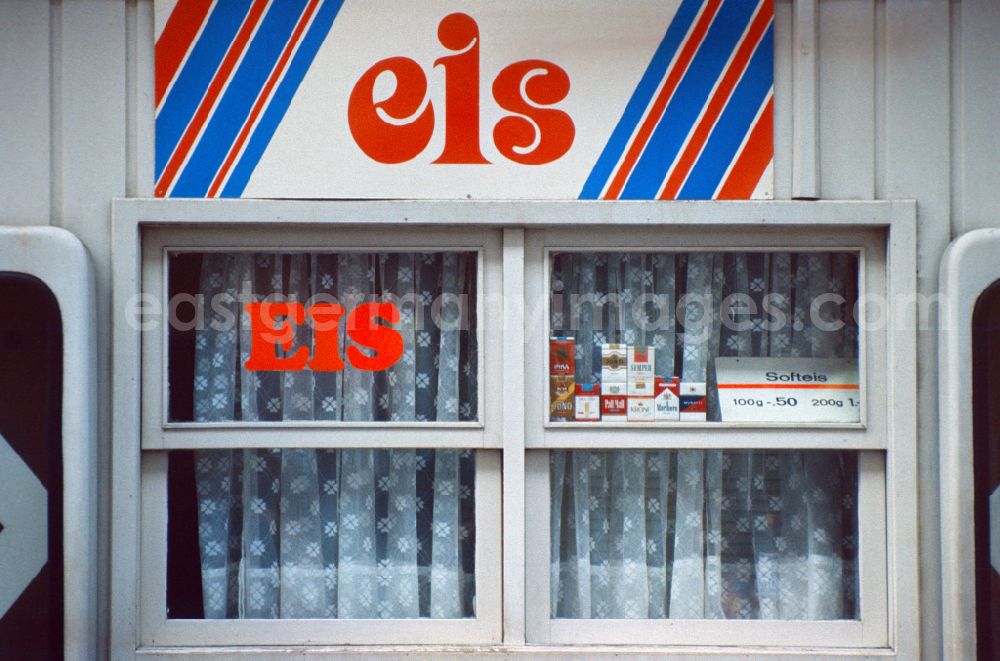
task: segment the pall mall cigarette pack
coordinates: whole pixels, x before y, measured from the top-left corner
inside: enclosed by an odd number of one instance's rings
[[[655,394],[654,403],[654,415],[656,421],[678,421],[680,416],[680,377],[672,377],[668,379],[661,377],[656,377],[654,387]]]
[[[550,421],[557,422],[575,421],[574,405],[575,401],[575,383],[573,375],[550,375]]]
[[[627,355],[627,392],[630,397],[654,397],[654,366],[655,348],[629,345]]]
[[[601,405],[601,422],[624,422],[628,419],[627,415],[628,407],[627,403],[628,399],[625,394],[615,395],[602,394],[600,397]]]
[[[707,408],[706,385],[704,382],[685,382],[680,384],[680,421],[699,422],[703,422],[707,420]]]
[[[601,410],[600,399],[601,389],[600,384],[577,384],[576,390],[575,407],[575,415],[577,421],[601,421]]]

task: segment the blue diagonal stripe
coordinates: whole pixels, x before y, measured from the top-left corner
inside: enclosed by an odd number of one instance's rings
[[[326,37],[344,0],[326,0],[319,9],[308,32],[289,66],[288,70],[278,87],[224,188],[220,197],[240,197],[260,159],[284,116],[299,86],[310,67],[315,56]]]
[[[233,144],[255,101],[289,38],[306,4],[305,0],[275,0],[267,12],[258,28],[189,161],[184,168],[171,192],[172,197],[204,197],[218,169]]]
[[[758,3],[745,0],[727,0],[721,7],[691,65],[678,87],[622,192],[621,199],[651,199],[656,196],[669,168],[708,99],[712,89],[744,32]]]
[[[678,199],[709,199],[713,196],[721,180],[747,134],[751,130],[754,119],[772,87],[773,79],[773,25],[768,28],[750,61],[726,108],[720,117],[700,157],[678,195]]]
[[[214,8],[175,81],[163,101],[155,122],[155,174],[158,179],[198,106],[240,26],[246,17],[248,6],[244,0],[220,0]]]
[[[694,21],[702,4],[702,0],[684,0],[669,24],[667,31],[625,109],[608,142],[591,172],[580,194],[580,199],[597,199],[611,176],[646,109],[650,104],[659,85],[666,75],[667,69]]]

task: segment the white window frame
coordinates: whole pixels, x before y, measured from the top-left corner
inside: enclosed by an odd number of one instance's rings
[[[128,322],[130,300],[141,291],[140,234],[151,225],[206,230],[230,227],[279,227],[293,233],[309,227],[362,228],[375,234],[402,228],[492,228],[503,231],[503,291],[509,294],[496,306],[503,310],[501,416],[503,540],[502,613],[502,639],[499,644],[443,645],[432,643],[386,647],[384,640],[373,638],[358,644],[309,642],[316,654],[381,655],[409,651],[431,654],[566,654],[623,652],[650,655],[718,656],[741,652],[764,658],[841,658],[845,654],[911,657],[918,637],[918,609],[912,599],[918,588],[916,475],[916,334],[915,305],[890,315],[885,381],[886,415],[884,448],[871,450],[876,457],[884,456],[886,623],[884,644],[819,648],[791,635],[785,642],[764,636],[763,628],[751,626],[753,637],[716,639],[706,633],[671,641],[635,638],[615,647],[530,644],[528,610],[538,598],[538,585],[527,580],[525,566],[538,551],[527,522],[538,513],[537,480],[539,452],[526,452],[525,440],[545,427],[528,424],[526,414],[536,393],[528,384],[525,366],[532,367],[529,340],[536,336],[525,304],[537,283],[526,268],[526,231],[570,226],[597,236],[619,235],[644,227],[666,232],[688,227],[738,234],[747,228],[777,227],[789,237],[801,232],[871,230],[883,232],[886,258],[886,292],[890,301],[909,301],[916,290],[915,203],[911,201],[699,202],[393,201],[117,200],[113,203],[114,353],[113,525],[112,596],[112,657],[168,658],[182,649],[186,654],[211,656],[220,650],[190,638],[183,647],[140,637],[140,605],[150,598],[140,579],[150,559],[140,554],[141,524],[140,489],[159,488],[151,481],[140,482],[140,335]],[[239,656],[301,655],[302,647],[275,647],[246,638],[239,641]],[[864,429],[836,429],[831,434],[864,435]],[[832,438],[824,447],[848,447]],[[719,447],[732,447],[731,438]]]
[[[242,422],[172,422],[168,420],[167,323],[162,314],[144,334],[142,381],[143,392],[162,394],[144,397],[142,448],[146,450],[271,447],[372,447],[371,431],[378,430],[378,444],[383,447],[500,448],[501,387],[498,379],[483,378],[485,374],[497,374],[502,366],[500,309],[493,303],[499,298],[502,284],[501,241],[498,231],[470,228],[445,230],[430,228],[387,236],[362,229],[338,228],[334,234],[328,229],[313,227],[297,230],[291,237],[287,231],[273,226],[239,234],[230,229],[205,229],[193,232],[153,226],[143,234],[143,292],[156,295],[160,301],[168,301],[168,255],[177,252],[364,252],[404,252],[449,251],[475,252],[477,256],[477,285],[478,409],[476,422],[374,422],[322,421]]]
[[[649,619],[645,620],[557,619],[551,617],[550,572],[549,476],[547,451],[528,454],[527,500],[537,504],[527,521],[527,584],[532,587],[532,598],[527,599],[528,640],[545,644],[620,644],[639,639],[660,644],[699,644],[732,645],[734,640],[757,647],[780,639],[783,644],[834,647],[885,647],[888,641],[884,456],[879,451],[888,449],[886,383],[888,357],[885,329],[859,328],[859,371],[862,405],[859,423],[737,423],[717,422],[603,423],[548,422],[547,392],[550,284],[553,253],[602,251],[643,252],[803,252],[822,251],[849,252],[859,255],[858,296],[886,296],[886,243],[884,229],[857,229],[848,234],[833,228],[798,227],[794,235],[782,227],[742,227],[738,233],[729,229],[701,225],[665,228],[635,228],[626,233],[606,234],[560,228],[530,231],[526,240],[526,301],[529,317],[543,321],[529,331],[526,387],[527,447],[553,449],[655,449],[877,450],[859,454],[859,620],[830,621],[758,621]]]
[[[859,353],[858,364],[862,404],[859,423],[649,422],[549,422],[548,417],[548,355],[551,254],[558,252],[812,252],[827,251],[856,253],[859,257],[858,292],[886,292],[884,233],[880,230],[859,231],[845,237],[845,233],[802,226],[790,237],[787,229],[764,227],[742,229],[740,235],[703,226],[671,228],[634,228],[629,233],[616,236],[559,228],[529,232],[526,241],[526,311],[532,325],[528,330],[526,419],[528,432],[525,445],[530,448],[689,448],[695,434],[699,448],[766,448],[886,449],[886,407],[868,407],[868,393],[885,393],[885,369],[868,369],[869,364],[887,360],[886,332],[859,330]],[[803,430],[808,430],[809,442],[802,444]],[[683,428],[685,434],[663,434]]]

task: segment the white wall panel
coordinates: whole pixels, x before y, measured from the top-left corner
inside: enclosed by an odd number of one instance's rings
[[[55,34],[59,35],[60,43],[54,51],[59,59],[54,69],[61,75],[56,83],[59,125],[54,130],[59,141],[55,147],[57,190],[53,206],[53,222],[75,233],[87,247],[94,261],[97,286],[99,422],[99,516],[102,581],[99,596],[99,628],[101,639],[106,641],[108,628],[108,570],[110,559],[109,505],[111,489],[110,470],[110,414],[111,294],[110,271],[111,259],[110,210],[111,198],[126,194],[126,3],[116,0],[68,0],[54,6]]]
[[[892,198],[912,198],[918,200],[918,291],[929,296],[936,292],[939,260],[950,238],[950,204],[950,58],[949,5],[945,2],[915,2],[911,0],[887,0],[885,28],[885,196]],[[923,659],[940,658],[939,513],[936,488],[938,465],[937,412],[937,308],[927,308],[920,310],[918,382],[919,426],[918,450],[921,524],[919,537],[921,580],[921,636]],[[916,644],[917,638],[912,631],[908,636]]]
[[[960,46],[961,68],[958,88],[960,105],[956,112],[960,133],[956,136],[961,160],[956,164],[961,196],[956,208],[956,231],[960,233],[979,228],[1000,226],[1000,193],[997,186],[1000,178],[1000,57],[1000,4],[994,0],[970,0],[961,4],[961,37]]]
[[[819,4],[818,113],[819,153],[819,179],[823,198],[830,199],[872,199],[874,195],[874,91],[874,0],[825,0]]]
[[[5,0],[0,3],[0,156],[0,224],[48,224],[50,215],[50,50],[49,3]]]

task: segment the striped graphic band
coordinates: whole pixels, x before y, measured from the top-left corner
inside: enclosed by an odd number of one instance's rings
[[[247,6],[238,0],[219,0],[212,9],[204,27],[186,55],[182,58],[184,62],[159,106],[155,126],[155,172],[158,180],[168,160],[173,153],[182,135],[189,124],[229,47],[247,15]],[[157,45],[170,36],[164,33]]]
[[[157,193],[166,194],[170,189],[176,176],[189,157],[191,150],[200,138],[206,121],[215,110],[217,101],[243,55],[252,35],[256,29],[267,4],[266,0],[255,0],[205,92],[194,114],[164,168],[156,184]]]
[[[331,26],[343,0],[256,0],[252,3],[241,2],[242,12],[227,0],[218,0],[197,29],[191,25],[200,17],[189,0],[180,0],[168,22],[178,19],[168,33],[166,26],[157,45],[158,52],[180,50],[180,46],[162,40],[193,36],[187,52],[173,58],[183,63],[171,79],[167,63],[158,75],[167,81],[156,128],[157,196],[194,197],[241,194],[253,170]]]
[[[590,174],[580,196],[587,199],[709,199],[725,190],[729,195],[748,191],[747,179],[756,171],[759,175],[747,194],[751,196],[772,158],[773,146],[763,140],[772,134],[772,113],[762,111],[773,86],[773,0],[706,0],[695,5],[682,4],[606,146]],[[666,66],[661,53],[666,50],[673,53]],[[732,186],[723,185],[723,179],[735,175]]]
[[[192,44],[207,20],[213,0],[178,0],[155,47],[155,105],[159,106],[170,84],[173,80]]]
[[[706,144],[711,133],[730,98],[738,82],[746,70],[751,57],[764,35],[765,31],[772,21],[766,2],[760,6],[745,35],[703,111],[682,152],[672,168],[662,191],[658,194],[659,199],[675,199]]]
[[[294,55],[288,70],[273,96],[256,128],[251,135],[246,148],[229,178],[222,192],[222,197],[240,197],[260,159],[283,118],[297,90],[331,28],[344,0],[324,0],[301,45]]]
[[[255,124],[277,81],[284,72],[291,56],[315,11],[319,0],[310,0],[293,31],[291,38],[285,46],[263,89],[258,96],[249,115],[216,175],[207,193],[207,197],[216,197],[220,187],[226,178],[235,159],[245,144],[250,131]]]
[[[701,0],[683,0],[653,58],[627,105],[622,117],[616,126],[609,141],[588,178],[579,197],[583,199],[596,199],[600,197],[612,172],[629,143],[636,128],[645,115],[648,106],[662,82],[702,5]]]

